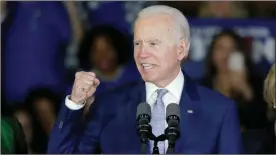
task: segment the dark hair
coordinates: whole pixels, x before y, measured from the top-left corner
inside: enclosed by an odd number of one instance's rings
[[[53,106],[54,110],[54,114],[56,115],[59,108],[58,109],[60,102],[61,104],[61,98],[55,93],[49,89],[45,88],[38,88],[30,91],[27,95],[25,99],[25,104],[27,107],[29,113],[32,118],[33,132],[32,148],[34,152],[39,153],[45,153],[45,152],[47,148],[47,134],[45,133],[41,124],[42,122],[39,121],[37,116],[37,112],[34,105],[36,100],[45,98],[51,101],[52,102],[51,106]]]
[[[216,66],[215,68],[214,62],[212,59],[212,57],[215,45],[220,38],[224,36],[228,36],[232,38],[234,40],[237,51],[242,53],[245,57],[246,72],[250,77],[252,69],[252,62],[248,54],[246,53],[245,53],[244,40],[237,34],[233,31],[228,29],[223,29],[220,33],[214,36],[210,45],[209,48],[205,61],[205,77],[209,77],[210,78],[214,77],[217,73]]]
[[[59,108],[59,104],[61,103],[61,98],[55,93],[49,89],[45,88],[38,88],[30,91],[26,96],[25,101],[24,101],[29,110],[31,114],[35,114],[35,108],[33,104],[34,104],[37,99],[41,99],[45,98],[49,100],[54,104],[52,105],[55,111],[53,112],[57,113]]]
[[[81,68],[86,69],[90,69],[91,67],[90,59],[91,51],[92,46],[97,38],[101,36],[105,36],[109,39],[111,44],[114,48],[118,58],[118,63],[120,64],[124,64],[128,62],[130,60],[131,56],[131,45],[128,36],[124,35],[124,34],[114,27],[110,25],[100,25],[102,26],[97,26],[92,28],[83,39],[80,45],[80,48],[78,54],[80,65]]]

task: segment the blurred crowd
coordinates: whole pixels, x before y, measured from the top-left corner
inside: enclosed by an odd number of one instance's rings
[[[215,2],[137,2],[99,2],[95,1],[75,2],[66,1],[62,2],[55,1],[51,2],[9,2],[1,1],[1,71],[2,75],[1,95],[2,119],[13,116],[20,123],[23,130],[22,137],[25,139],[28,153],[45,153],[47,146],[47,139],[53,125],[61,103],[71,91],[75,72],[79,70],[94,71],[101,82],[96,94],[125,83],[141,79],[133,60],[132,33],[128,26],[134,22],[136,14],[145,7],[155,4],[163,4],[172,6],[182,11],[185,16],[196,18],[275,18],[275,2],[237,2],[233,1]],[[266,71],[262,74],[255,71],[251,56],[245,46],[243,38],[234,31],[229,29],[223,29],[214,36],[209,46],[204,65],[204,74],[200,79],[196,79],[198,83],[217,91],[237,102],[245,150],[249,153],[273,153],[274,141],[273,121],[276,117],[268,109],[263,97],[263,84]],[[25,150],[17,152],[21,154]]]

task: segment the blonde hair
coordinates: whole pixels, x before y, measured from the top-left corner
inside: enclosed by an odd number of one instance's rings
[[[274,63],[275,64],[271,67],[269,72],[265,80],[264,85],[264,89],[263,94],[264,92],[264,97],[265,101],[269,104],[269,107],[276,108],[275,105],[276,107],[276,96],[275,98],[276,94],[276,64]]]

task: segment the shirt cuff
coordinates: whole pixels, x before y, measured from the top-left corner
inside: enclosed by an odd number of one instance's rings
[[[67,97],[66,95],[65,103],[66,107],[72,110],[78,110],[84,107],[86,102],[85,100],[83,103],[78,103],[78,104],[74,102],[69,99],[70,95],[68,95]]]

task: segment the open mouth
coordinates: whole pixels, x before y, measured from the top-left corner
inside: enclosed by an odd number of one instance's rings
[[[153,64],[143,63],[140,65],[142,66],[144,70],[148,70],[153,68],[155,66]]]

